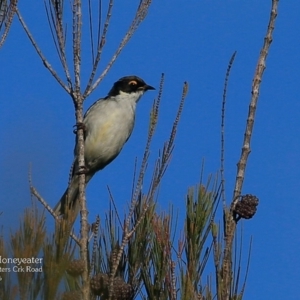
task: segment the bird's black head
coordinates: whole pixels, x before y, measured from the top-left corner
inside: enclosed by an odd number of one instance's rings
[[[114,83],[114,84],[108,95],[109,96],[116,96],[120,94],[120,92],[128,93],[129,94],[141,91],[144,92],[148,90],[155,90],[155,88],[147,84],[140,78],[136,76],[128,76],[120,78],[117,82]]]

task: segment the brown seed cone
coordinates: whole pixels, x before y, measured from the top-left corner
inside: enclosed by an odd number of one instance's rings
[[[66,271],[68,274],[74,277],[76,277],[82,274],[84,270],[84,263],[80,258],[79,260],[75,260],[71,261]]]
[[[241,218],[248,219],[252,218],[255,214],[257,210],[258,202],[259,204],[259,200],[256,196],[249,194],[245,194],[247,195],[241,196],[241,201],[238,201],[235,207],[234,212],[238,214]]]
[[[90,283],[92,292],[96,295],[103,296],[104,296],[103,300],[104,299],[108,298],[108,293],[109,277],[108,275],[103,273],[100,273],[91,278],[91,279]]]
[[[92,292],[96,295],[101,296],[101,299],[108,299],[109,293],[109,276],[106,274],[100,273],[96,275],[91,279],[91,286]],[[128,300],[132,299],[133,295],[133,289],[130,284],[125,283],[123,279],[119,277],[115,277],[117,278],[114,278],[113,287],[113,292],[112,299],[119,300]]]

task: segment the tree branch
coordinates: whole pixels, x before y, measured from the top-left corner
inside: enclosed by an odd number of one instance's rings
[[[250,103],[242,150],[241,157],[237,165],[237,171],[236,182],[231,205],[230,210],[224,209],[225,245],[223,255],[223,263],[221,272],[222,280],[221,286],[222,292],[222,299],[229,300],[232,281],[232,254],[233,240],[236,228],[236,224],[234,208],[237,203],[242,190],[243,181],[245,176],[246,163],[250,152],[250,143],[252,134],[255,115],[258,99],[260,86],[266,65],[266,60],[272,40],[272,35],[274,28],[277,15],[278,4],[279,0],[272,0],[272,5],[270,17],[266,35],[264,39],[264,43],[261,51],[254,76],[252,87],[252,95]]]

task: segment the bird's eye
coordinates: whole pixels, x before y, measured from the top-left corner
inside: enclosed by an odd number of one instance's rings
[[[137,81],[133,80],[128,83],[128,84],[133,86],[137,85]]]

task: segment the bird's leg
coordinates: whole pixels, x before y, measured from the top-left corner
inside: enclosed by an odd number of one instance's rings
[[[76,125],[72,126],[76,128],[73,130],[74,135],[75,134],[77,134],[77,131],[81,129],[82,129],[85,135],[86,130],[86,127],[84,123],[82,122],[78,122],[77,124],[76,122]]]

